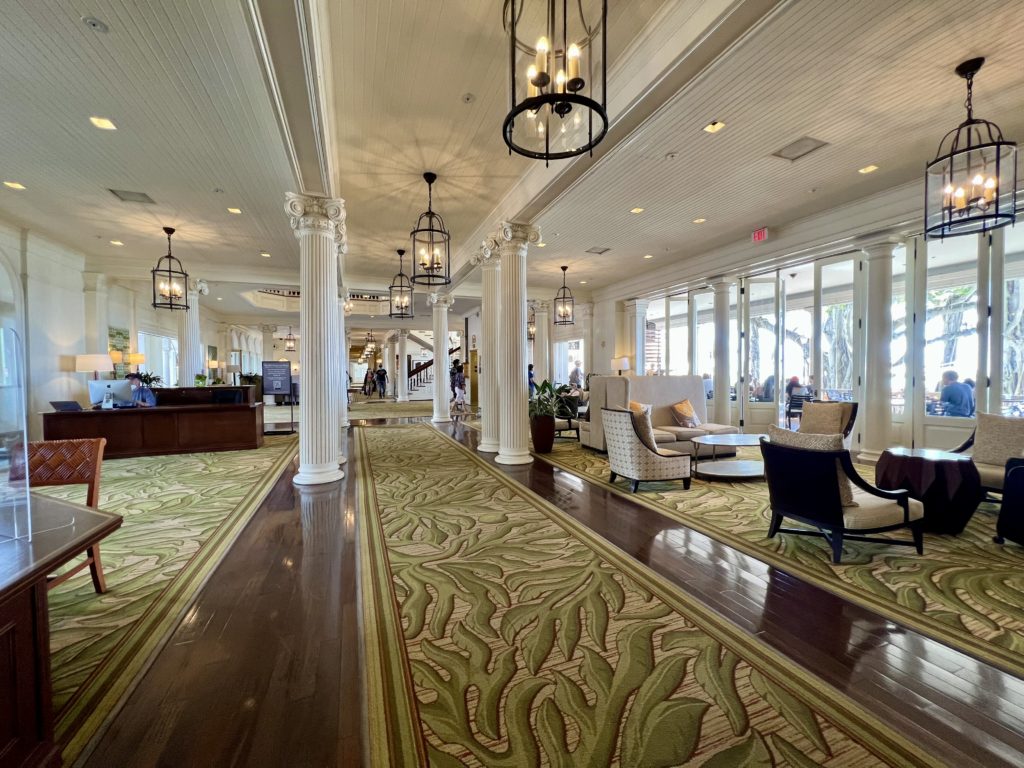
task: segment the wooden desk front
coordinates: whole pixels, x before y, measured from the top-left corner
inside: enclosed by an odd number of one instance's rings
[[[105,458],[112,458],[212,451],[254,449],[263,445],[263,403],[235,405],[177,405],[136,408],[47,413],[43,415],[44,436],[45,440],[103,437],[107,439]]]

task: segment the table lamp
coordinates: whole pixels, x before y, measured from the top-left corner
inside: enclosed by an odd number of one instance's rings
[[[625,357],[611,358],[611,369],[617,372],[621,377],[623,371],[628,371],[630,368],[629,358],[624,356]]]
[[[102,354],[87,354],[75,356],[75,371],[87,373],[91,371],[94,375],[94,380],[98,380],[98,375],[99,371],[109,372],[113,370],[114,366],[113,360],[110,353]]]

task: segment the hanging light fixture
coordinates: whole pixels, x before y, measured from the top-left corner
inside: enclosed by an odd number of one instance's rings
[[[346,297],[343,303],[343,311],[345,316],[350,316],[354,308],[354,305],[350,295],[346,290]]]
[[[291,330],[291,326],[289,326],[289,330],[288,334],[284,337],[284,347],[285,351],[292,352],[296,350],[296,340]]]
[[[1016,143],[1005,140],[999,127],[991,122],[973,116],[973,79],[984,63],[985,58],[976,58],[961,63],[954,71],[967,82],[966,110],[968,118],[945,136],[940,143],[936,158],[926,166],[925,234],[927,240],[978,233],[1002,227],[1016,222],[1015,195],[1017,170]]]
[[[151,270],[153,294],[152,307],[173,310],[188,310],[187,292],[188,276],[179,260],[171,254],[171,236],[176,232],[174,228],[162,227],[167,237],[167,254],[159,259],[155,268]]]
[[[536,318],[534,309],[531,306],[530,314],[527,323],[527,337],[528,341],[534,341],[536,337]]]
[[[432,210],[432,186],[438,177],[432,172],[426,172],[422,175],[428,186],[428,210],[419,216],[416,226],[411,233],[411,240],[413,267],[412,283],[429,286],[447,285],[451,283],[450,268],[450,234],[445,227],[442,217]]]
[[[400,264],[399,272],[395,275],[389,287],[390,305],[389,314],[390,318],[410,318],[414,317],[413,298],[413,285],[409,278],[404,272],[404,249],[398,249]]]
[[[567,266],[562,266],[561,269],[563,273],[563,286],[557,291],[554,303],[554,325],[574,325],[574,300],[571,292],[566,285],[566,278]]]
[[[372,329],[366,333],[365,349],[371,351],[376,349],[376,345],[375,338],[373,334]]]
[[[503,21],[509,37],[510,109],[503,123],[503,138],[510,151],[535,159],[551,160],[567,158],[590,152],[604,137],[608,128],[607,103],[607,0],[580,0],[570,3],[565,0],[505,0]]]

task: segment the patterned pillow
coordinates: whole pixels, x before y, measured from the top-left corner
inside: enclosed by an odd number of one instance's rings
[[[771,442],[780,445],[808,450],[829,451],[844,450],[842,434],[830,434],[798,433],[772,425],[768,425],[767,433]],[[839,492],[842,507],[860,506],[854,499],[852,484],[837,460],[837,471]]]
[[[805,403],[800,421],[799,432],[805,434],[841,434],[845,424],[843,417],[843,409],[841,403]]]
[[[688,399],[684,400],[670,406],[672,413],[674,419],[679,426],[693,428],[699,427],[702,423],[693,406]]]
[[[972,453],[975,462],[1003,467],[1010,458],[1018,458],[1024,456],[1024,419],[1008,417],[978,412],[977,417],[977,428]]]
[[[629,410],[631,411],[633,424],[637,434],[643,444],[652,451],[657,452],[658,448],[656,442],[650,417],[652,406],[648,404],[643,404],[631,400],[629,403]]]

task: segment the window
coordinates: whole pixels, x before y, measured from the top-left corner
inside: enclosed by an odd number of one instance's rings
[[[814,264],[808,264],[788,270],[784,275],[784,308],[783,382],[777,383],[776,391],[785,389],[785,384],[795,376],[800,383],[808,382],[812,373],[814,290]]]
[[[649,374],[665,374],[665,360],[666,340],[664,311],[665,307],[665,301],[661,299],[654,299],[648,306],[646,317],[645,350],[644,373]]]
[[[1002,415],[1024,417],[1024,230],[1016,228],[1005,228],[1004,288],[1004,323],[1002,343]]]
[[[138,335],[138,348],[145,356],[146,363],[140,366],[140,370],[160,376],[162,386],[170,387],[178,386],[178,342],[176,338],[141,332]]]
[[[690,372],[689,361],[689,331],[688,298],[686,294],[669,297],[670,316],[668,324],[669,328],[668,346],[669,358],[669,375],[685,375]]]
[[[779,388],[775,386],[775,375],[777,343],[777,333],[775,299],[775,284],[774,280],[751,280],[746,283],[746,290],[749,303],[749,338],[748,349],[749,399],[755,402],[775,402]]]
[[[821,271],[821,386],[822,394],[832,400],[853,400],[855,362],[853,353],[854,313],[853,299],[855,261],[845,260],[840,262],[823,265]]]
[[[890,349],[891,361],[891,399],[893,416],[900,416],[904,414],[907,399],[906,386],[907,356],[907,327],[906,278],[907,264],[906,249],[902,246],[894,250],[892,261],[893,276],[891,313],[892,329],[892,337]]]

